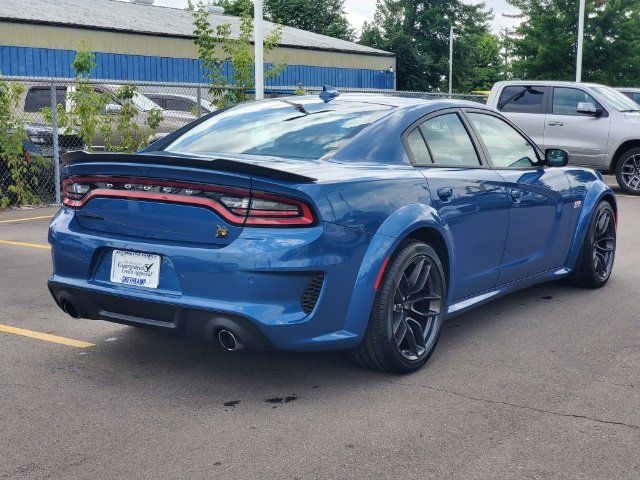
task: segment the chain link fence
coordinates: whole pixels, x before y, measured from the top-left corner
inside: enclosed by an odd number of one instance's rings
[[[22,142],[22,158],[18,165],[0,157],[0,208],[7,207],[55,205],[60,203],[60,158],[68,151],[87,149],[98,151],[134,151],[206,114],[215,110],[207,84],[91,81],[84,84],[85,91],[89,87],[101,104],[92,117],[81,110],[77,79],[42,79],[11,77],[0,77],[0,82],[21,86],[14,113],[26,132]],[[365,89],[341,89],[345,93],[372,93],[419,98],[456,98],[484,103],[487,98],[481,95],[468,95]],[[314,94],[320,92],[322,88],[295,86],[266,88],[265,97],[276,97],[293,95],[301,90]],[[21,181],[20,188],[28,190],[28,195],[18,195],[16,184]],[[93,123],[90,129],[82,122]],[[21,169],[21,174],[16,176],[16,169]],[[85,109],[91,110],[91,105],[84,105]],[[129,92],[123,98],[122,91]]]

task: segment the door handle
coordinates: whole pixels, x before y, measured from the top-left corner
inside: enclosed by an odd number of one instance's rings
[[[520,202],[522,198],[523,194],[522,190],[516,189],[511,189],[510,192],[510,196],[513,202],[516,203],[520,203]]]
[[[563,126],[563,122],[561,121],[549,121],[548,124],[550,126]]]
[[[442,188],[438,188],[437,193],[441,200],[445,202],[450,200],[453,195],[453,191],[451,187],[440,187]]]

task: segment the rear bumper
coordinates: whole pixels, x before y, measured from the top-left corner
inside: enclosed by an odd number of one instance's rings
[[[319,350],[352,348],[360,342],[367,322],[347,318],[350,311],[370,311],[369,298],[364,299],[353,291],[372,235],[349,228],[326,224],[304,229],[267,229],[247,228],[229,245],[222,247],[202,247],[186,243],[150,242],[132,237],[109,235],[84,229],[76,222],[74,210],[63,208],[52,222],[49,233],[54,269],[48,286],[59,307],[70,301],[80,317],[212,337],[218,329],[233,327],[245,345],[256,349]],[[111,283],[108,278],[113,249],[154,253],[162,256],[161,278],[158,290]],[[309,288],[314,289],[309,303]]]
[[[59,307],[68,313],[79,318],[104,320],[121,324],[202,337],[214,341],[218,331],[224,329],[234,332],[242,341],[246,347],[256,350],[264,350],[273,348],[271,341],[247,318],[234,314],[199,309],[181,305],[174,305],[118,296],[88,289],[71,287],[67,284],[51,280],[48,283],[48,288]]]

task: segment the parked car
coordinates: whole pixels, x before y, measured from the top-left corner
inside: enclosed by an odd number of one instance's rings
[[[630,88],[626,87],[628,88],[618,88],[617,90],[619,91],[637,103],[640,103],[640,88]]]
[[[242,347],[299,350],[351,349],[354,359],[365,366],[386,371],[409,372],[422,367],[434,350],[445,320],[502,295],[534,284],[568,277],[589,289],[603,286],[610,277],[615,256],[617,207],[615,196],[597,171],[567,165],[568,155],[560,149],[540,150],[526,134],[494,110],[473,102],[356,95],[340,96],[324,92],[323,100],[310,96],[245,103],[210,115],[134,154],[69,153],[65,158],[62,187],[65,204],[49,226],[54,270],[48,286],[57,304],[71,316],[181,332],[197,332],[233,351]]]
[[[625,192],[636,195],[640,194],[640,105],[613,88],[597,84],[551,81],[506,81],[496,83],[492,89],[487,104],[501,112],[526,132],[533,140],[544,148],[562,148],[569,152],[572,164],[593,168],[603,172],[615,174],[618,183]]]
[[[31,183],[30,189],[42,199],[52,199],[55,195],[55,170],[53,166],[53,128],[46,125],[28,124],[23,127],[27,136],[22,143],[22,157],[29,164],[39,157],[45,158],[44,164],[39,163],[40,167],[30,174],[32,180],[38,180]],[[0,158],[0,199],[8,199],[11,205],[16,198],[16,193],[10,190],[15,183],[12,171],[5,158]],[[67,134],[60,129],[58,133],[59,145],[59,151],[61,155],[69,150],[85,148],[77,135]]]
[[[21,100],[22,110],[31,121],[27,127],[27,133],[29,140],[25,143],[24,148],[27,155],[32,156],[41,156],[47,158],[53,158],[53,128],[45,124],[41,112],[44,107],[51,107],[51,88],[48,86],[33,86],[25,90]],[[65,132],[59,128],[58,134],[60,153],[62,154],[69,150],[73,150],[87,148],[84,143],[74,132]],[[56,87],[56,99],[57,103],[65,103],[66,93],[66,87]]]
[[[193,114],[177,111],[165,110],[141,93],[137,92],[132,100],[138,113],[134,119],[135,123],[142,127],[146,127],[146,121],[151,111],[155,109],[162,110],[163,120],[156,131],[155,138],[159,138],[187,124],[196,118]],[[49,86],[36,85],[29,88],[25,91],[23,98],[24,112],[31,117],[35,126],[42,123],[41,110],[46,107],[51,107],[51,90]],[[105,115],[114,115],[118,113],[121,107],[121,102],[115,97],[119,86],[98,84],[94,87],[96,92],[108,94],[112,100],[105,108]],[[75,86],[58,86],[56,90],[56,100],[58,104],[64,104],[68,112],[71,108],[71,98],[68,94],[75,90]],[[66,143],[70,143],[69,150],[84,148],[84,146],[77,136],[71,135]],[[104,138],[98,133],[90,145],[94,150],[104,150]],[[53,145],[45,143],[45,148],[50,150]]]
[[[153,101],[165,110],[169,110],[185,112],[195,115],[197,115],[198,109],[198,100],[197,96],[168,93],[145,93],[146,97]],[[216,110],[216,108],[211,102],[201,98],[200,101],[200,110],[202,114],[210,113]]]

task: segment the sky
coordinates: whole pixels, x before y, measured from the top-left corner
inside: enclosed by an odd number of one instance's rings
[[[360,31],[363,23],[368,20],[372,20],[375,12],[376,0],[345,0],[345,9],[349,19],[350,23]],[[516,20],[502,17],[502,13],[515,13],[513,9],[507,4],[506,0],[486,0],[485,2],[489,8],[493,9],[495,18],[492,23],[492,30],[497,34],[503,27],[510,27],[515,26]],[[155,4],[158,5],[180,8],[184,8],[187,4],[187,0],[155,0]],[[462,0],[471,3],[478,3],[471,0]]]

